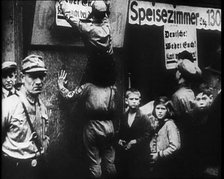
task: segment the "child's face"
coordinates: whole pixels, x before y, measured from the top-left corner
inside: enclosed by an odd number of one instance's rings
[[[134,109],[138,108],[138,107],[140,103],[140,99],[139,95],[134,93],[130,93],[128,97],[128,99],[127,97],[125,101],[126,103],[129,107],[129,108]]]
[[[14,86],[16,81],[16,73],[11,71],[8,72],[3,74],[2,77],[2,83],[3,87],[7,90],[11,90]]]
[[[155,111],[156,116],[160,121],[160,119],[164,119],[167,113],[167,109],[165,105],[159,104],[157,106],[156,104]]]
[[[195,101],[195,105],[198,110],[203,110],[207,109],[210,105],[212,101],[212,97],[202,93],[200,93],[196,96]]]

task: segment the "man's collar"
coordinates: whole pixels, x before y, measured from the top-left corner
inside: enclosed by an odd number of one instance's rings
[[[10,91],[4,88],[2,88],[2,91],[4,95],[8,96],[9,92]],[[14,95],[15,93],[15,88],[13,88],[10,90]]]

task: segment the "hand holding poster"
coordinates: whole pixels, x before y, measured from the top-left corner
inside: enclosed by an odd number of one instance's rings
[[[91,3],[90,1],[85,3],[80,1],[76,1],[68,2],[67,1],[65,2],[67,6],[70,10],[69,11],[76,17],[80,19],[86,19],[88,17],[92,10]],[[56,10],[56,25],[58,26],[67,27],[71,27],[70,25],[65,19],[62,13],[59,2],[56,2],[55,6]]]
[[[55,24],[60,27],[71,27],[67,22],[61,12],[59,4],[57,0],[47,1],[38,0],[36,3],[34,18],[33,24],[33,28],[31,42],[32,45],[54,45],[77,46],[83,46],[82,41],[76,37],[69,37],[69,30],[65,28],[68,32],[67,34],[61,34],[57,32],[52,28]],[[126,25],[128,5],[129,0],[111,0],[110,6],[110,13],[109,17],[112,33],[112,42],[114,47],[118,48],[122,48],[124,43],[124,37]],[[92,0],[66,0],[66,2],[71,8],[73,14],[79,18],[83,19],[87,18],[92,9],[90,5]],[[110,0],[105,0],[106,3],[110,1]],[[64,37],[67,35],[68,37]]]

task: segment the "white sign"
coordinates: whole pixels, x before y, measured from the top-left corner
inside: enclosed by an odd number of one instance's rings
[[[91,12],[92,10],[92,6],[91,8],[90,2],[85,3],[80,1],[68,1],[67,4],[68,2],[69,11],[76,17],[80,19],[86,19]],[[67,27],[71,27],[71,26],[65,19],[60,8],[60,6],[58,2],[57,1],[55,5],[56,9],[56,25],[59,26]]]
[[[197,29],[216,30],[221,31],[221,9],[209,8],[194,7],[188,6],[178,6],[174,7],[172,4],[156,3],[141,1],[131,0],[129,4],[129,10],[128,19],[130,24],[147,25],[155,25],[159,26],[168,25],[184,25],[193,26]]]
[[[36,45],[52,45],[75,46],[83,46],[83,42],[80,36],[75,36],[68,37],[65,35],[66,37],[56,32],[59,32],[53,28],[56,22],[56,26],[71,27],[64,18],[60,10],[58,1],[50,1],[37,0],[36,3],[34,18],[33,23],[33,29],[32,33],[31,44]],[[112,0],[110,4],[110,12],[109,19],[111,27],[112,41],[113,47],[122,48],[124,43],[124,37],[127,19],[128,4],[129,0]],[[88,3],[83,3],[87,1],[85,1],[77,0],[68,0],[69,7],[71,3],[72,10],[74,14],[79,15],[80,18],[85,18],[91,12],[90,1],[92,0],[87,0]],[[79,6],[79,9],[73,8],[78,6]]]
[[[110,12],[109,19],[111,27],[112,33],[112,41],[113,47],[117,47],[119,48],[123,47],[125,30],[126,26],[127,15],[128,5],[128,0],[112,0],[110,4]],[[71,12],[72,12],[74,16],[78,17],[81,19],[86,19],[89,14],[92,10],[91,5],[91,1],[93,0],[87,0],[86,3],[85,3],[80,0],[69,0],[67,2]],[[70,25],[65,19],[60,9],[59,3],[57,2],[55,3],[56,15],[56,25],[58,26],[67,27],[71,27]]]
[[[186,25],[165,25],[164,28],[164,39],[165,57],[165,61],[166,69],[172,69],[176,68],[177,64],[177,54],[185,50],[189,51],[192,55],[195,60],[194,63],[198,64],[197,49],[197,43],[196,28],[193,28]]]

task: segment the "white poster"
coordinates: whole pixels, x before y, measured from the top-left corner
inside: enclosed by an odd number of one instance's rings
[[[67,2],[71,13],[76,17],[80,19],[86,19],[91,12],[92,11],[91,2],[83,3],[80,1],[75,1],[73,2]],[[71,27],[70,25],[65,19],[61,11],[60,6],[58,2],[57,1],[55,5],[56,9],[56,25],[58,26],[67,27]]]
[[[159,26],[168,25],[185,25],[194,26],[196,29],[215,30],[221,31],[221,9],[210,8],[206,8],[187,6],[177,6],[175,7],[171,4],[157,3],[142,1],[131,0],[129,4],[129,8],[128,21],[130,24],[147,25],[155,25]]]
[[[177,62],[177,54],[185,50],[190,52],[195,60],[194,63],[198,64],[197,49],[197,43],[196,28],[193,28],[186,25],[164,25],[164,39],[165,57],[165,61],[166,69],[171,69],[176,68]]]
[[[36,45],[54,45],[77,46],[84,46],[81,40],[76,38],[62,38],[63,35],[58,33],[54,33],[54,26],[56,23],[56,27],[71,27],[69,23],[65,19],[59,7],[58,0],[44,1],[40,0],[36,1],[35,14],[34,13],[33,30],[32,35],[31,44]],[[118,48],[122,48],[124,43],[124,38],[127,19],[128,4],[129,0],[111,0],[110,7],[110,12],[109,19],[111,27],[112,41],[113,47]],[[92,10],[91,5],[91,0],[84,1],[80,0],[67,0],[68,5],[70,8],[72,13],[76,16],[82,19],[86,18]]]

